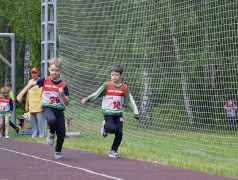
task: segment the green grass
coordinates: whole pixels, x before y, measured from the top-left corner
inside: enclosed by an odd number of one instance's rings
[[[189,169],[217,175],[238,178],[238,155],[237,151],[238,147],[238,137],[237,133],[233,134],[213,132],[211,131],[194,131],[194,132],[160,128],[156,129],[147,129],[139,127],[132,127],[131,124],[133,120],[129,121],[125,121],[123,140],[119,148],[118,152],[122,157],[132,159],[140,160]],[[79,128],[83,138],[66,138],[65,140],[64,147],[66,147],[95,152],[104,154],[108,154],[113,140],[114,135],[109,135],[106,139],[100,136],[101,119],[102,117],[99,110],[97,111],[83,110],[77,109],[80,115]],[[45,139],[35,138],[34,139],[29,136],[13,136],[12,138],[19,140],[31,141],[39,143],[45,143]],[[77,114],[75,114],[75,121],[79,120],[76,118]],[[130,115],[125,115],[128,120]]]

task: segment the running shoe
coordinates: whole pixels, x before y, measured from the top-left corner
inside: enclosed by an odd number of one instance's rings
[[[61,152],[55,152],[54,156],[55,154],[55,159],[62,159],[63,157]]]
[[[114,158],[119,158],[120,157],[118,153],[117,155],[117,152],[113,150],[112,150],[109,155],[109,157]]]
[[[54,142],[54,138],[55,134],[51,134],[49,130],[48,132],[47,139],[47,144],[53,146]]]

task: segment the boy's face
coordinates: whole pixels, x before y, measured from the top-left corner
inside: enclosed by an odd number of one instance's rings
[[[2,91],[1,94],[4,98],[7,94],[7,92],[3,93]]]
[[[3,87],[5,88],[7,92],[10,92],[11,88],[12,87],[6,86]]]
[[[58,80],[61,72],[61,68],[57,67],[54,65],[50,65],[49,70],[48,68],[51,77],[53,81],[54,80]]]
[[[113,83],[117,83],[120,82],[121,79],[123,75],[121,74],[120,73],[120,72],[111,71],[111,81],[112,79]]]

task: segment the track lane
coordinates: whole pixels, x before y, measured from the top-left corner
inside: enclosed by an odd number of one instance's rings
[[[54,148],[45,144],[14,140],[12,139],[6,139],[0,138],[0,180],[4,179],[5,180],[25,180],[32,179],[32,177],[37,180],[46,179],[69,180],[84,179],[89,180],[114,179],[121,180],[119,179],[138,180],[170,180],[174,179],[179,180],[230,180],[235,179],[233,178],[212,175],[201,172],[152,163],[122,158],[116,159],[109,158],[107,155],[67,148],[63,147],[63,151],[62,151],[64,158],[60,160],[55,160],[53,155],[54,153]]]

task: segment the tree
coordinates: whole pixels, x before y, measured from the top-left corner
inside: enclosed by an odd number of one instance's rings
[[[179,68],[181,79],[183,93],[186,110],[187,111],[190,123],[193,124],[195,121],[192,108],[190,96],[189,95],[187,82],[186,77],[183,71],[182,60],[180,49],[178,43],[178,41],[176,37],[176,34],[174,22],[174,17],[172,11],[171,0],[167,0],[168,4],[168,8],[170,24],[170,28],[172,39],[174,46],[177,63],[179,64]]]
[[[24,77],[25,54],[30,54],[26,51],[25,47],[30,47],[28,46],[30,43],[31,54],[30,52],[31,62],[31,66],[40,67],[41,45],[41,0],[34,1],[28,0],[20,0],[16,1],[8,0],[0,0],[0,27],[2,27],[1,31],[7,33],[15,33],[16,35],[17,53],[16,51],[17,66],[17,70],[16,74],[18,78],[17,79],[17,89],[21,89],[24,85],[23,81]],[[2,53],[7,55],[8,49],[4,48]],[[1,67],[1,74],[4,75],[4,69],[2,64]],[[3,42],[3,46],[7,43]],[[6,59],[10,58],[8,55]],[[6,79],[2,79],[2,84],[4,80]],[[2,78],[5,76],[1,76]]]

